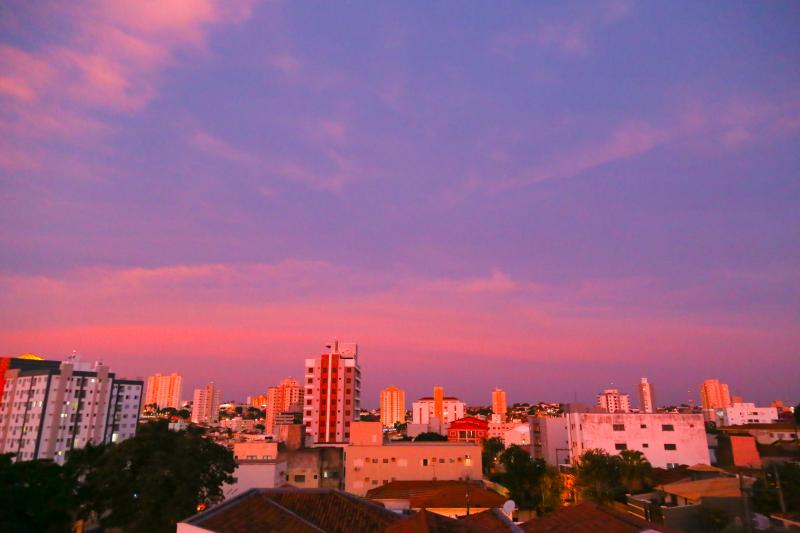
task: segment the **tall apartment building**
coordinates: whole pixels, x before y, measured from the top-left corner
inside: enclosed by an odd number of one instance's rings
[[[192,410],[192,422],[198,424],[212,425],[219,422],[219,412],[221,401],[221,391],[211,382],[203,388],[194,390]]]
[[[723,409],[729,407],[731,403],[731,399],[728,385],[721,383],[716,379],[708,379],[703,382],[700,389],[702,404],[704,410]]]
[[[271,387],[267,390],[265,421],[265,433],[269,434],[273,433],[277,417],[280,413],[295,410],[299,411],[302,410],[303,396],[303,388],[294,378],[286,378],[280,382],[277,386]]]
[[[560,417],[534,417],[530,418],[532,454],[535,458],[541,458],[551,464],[573,463],[589,449],[601,449],[610,454],[618,454],[624,450],[639,450],[654,467],[667,468],[682,464],[710,464],[710,460],[703,416],[699,414],[579,413],[568,413]]]
[[[348,442],[350,437],[350,426],[352,421],[358,419],[360,408],[361,380],[361,372],[358,360],[358,347],[356,343],[343,343],[336,340],[326,346],[329,351],[316,358],[306,359],[305,364],[304,422],[307,435],[313,443]]]
[[[397,423],[401,423],[405,422],[405,396],[404,391],[393,386],[391,386],[380,391],[380,414],[382,424],[386,427],[392,427]]]
[[[145,406],[155,404],[161,409],[168,407],[180,408],[182,378],[180,374],[173,373],[169,375],[156,374],[148,377],[144,404]]]
[[[144,385],[143,381],[117,378],[107,365],[78,361],[74,356],[64,361],[30,361],[21,368],[11,368],[5,371],[5,382],[0,402],[0,454],[13,453],[16,460],[50,459],[62,465],[69,451],[82,448],[89,443],[95,445],[120,442],[135,435],[141,406]]]
[[[619,390],[615,389],[607,389],[597,396],[597,406],[603,411],[609,413],[615,413],[620,412],[625,413],[630,411],[630,400],[628,394],[620,394]]]
[[[499,416],[504,419],[506,415],[507,411],[507,401],[506,392],[499,388],[495,388],[492,394],[492,413]]]
[[[640,411],[643,413],[655,413],[654,394],[652,386],[646,377],[642,377],[639,385],[639,389]]]

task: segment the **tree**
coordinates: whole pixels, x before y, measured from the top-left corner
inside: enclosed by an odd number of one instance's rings
[[[60,466],[51,461],[40,460],[12,462],[12,454],[0,455],[0,531],[12,533],[23,532],[71,532],[72,516],[71,512],[75,505],[75,497],[71,485],[65,478]]]
[[[184,420],[189,420],[191,417],[191,412],[187,409],[180,409],[176,414],[178,418],[180,418]]]
[[[499,454],[505,449],[505,447],[501,439],[495,437],[484,440],[483,444],[482,457],[482,464],[483,472],[486,476],[493,471],[495,463]]]
[[[401,432],[405,432],[407,429],[407,422],[401,422],[397,421],[399,422],[395,422],[394,427],[396,431]]]
[[[366,413],[362,413],[360,416],[360,421],[379,422],[381,418],[377,415]]]
[[[795,425],[800,425],[800,403],[798,403],[796,407],[795,405],[794,411],[794,415]]]
[[[177,416],[178,411],[176,408],[172,407],[166,407],[164,408],[159,410],[159,415],[160,415],[167,418],[172,418],[173,416]]]
[[[619,479],[628,494],[633,494],[639,493],[651,486],[652,482],[652,466],[642,452],[634,450],[623,450],[616,458],[618,464],[619,474]]]
[[[415,441],[420,442],[443,441],[447,441],[447,437],[435,432],[423,432],[416,436]]]
[[[143,425],[135,437],[101,450],[89,450],[90,457],[82,453],[69,455],[66,467],[79,479],[79,491],[85,499],[82,509],[83,514],[93,512],[103,528],[121,528],[128,531],[172,532],[177,522],[195,513],[199,504],[208,505],[222,500],[222,483],[234,483],[232,475],[236,466],[232,453],[227,449],[205,438],[202,429],[191,427],[185,431],[169,431],[167,421],[162,420]]]
[[[509,490],[511,497],[520,508],[527,509],[535,509],[540,513],[549,512],[560,506],[561,502],[560,496],[563,486],[560,474],[554,467],[549,466],[542,460],[532,458],[529,453],[518,446],[512,445],[500,454],[499,459],[504,471],[492,475],[491,479],[504,486]]]
[[[753,497],[755,509],[760,513],[768,515],[780,511],[778,492],[779,485],[783,495],[785,505],[788,511],[800,511],[800,464],[787,462],[783,464],[769,467],[765,470],[765,477],[757,481],[753,487]]]
[[[600,449],[593,449],[585,452],[576,462],[574,470],[575,474],[575,486],[582,496],[600,503],[607,503],[621,496],[624,492],[624,487],[620,481],[620,471],[619,462],[615,457]]]

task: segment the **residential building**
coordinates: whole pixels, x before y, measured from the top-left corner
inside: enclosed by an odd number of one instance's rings
[[[221,391],[211,382],[203,388],[194,390],[191,421],[197,424],[214,425],[219,422],[219,412],[221,401]]]
[[[82,448],[88,444],[97,445],[119,442],[135,435],[142,402],[144,384],[142,380],[121,379],[105,364],[82,362],[73,356],[62,362],[55,361],[31,360],[19,367],[6,369],[4,387],[0,401],[0,454],[13,453],[16,460],[50,459],[62,465],[69,451]]]
[[[303,400],[303,388],[295,379],[287,378],[280,382],[277,386],[268,388],[266,401],[265,414],[265,433],[270,434],[274,432],[277,417],[280,413],[295,410],[301,413]]]
[[[252,407],[255,407],[261,409],[266,409],[267,403],[267,394],[262,394],[260,395],[251,396],[247,397],[247,404]]]
[[[358,347],[356,343],[343,343],[335,340],[327,347],[329,351],[316,358],[306,359],[304,406],[304,422],[309,439],[314,443],[348,442],[350,436],[350,425],[358,416],[360,409],[361,379],[361,371],[358,359]]]
[[[430,424],[432,419],[435,417],[443,424],[448,424],[456,420],[465,416],[466,404],[458,398],[441,394],[438,397],[436,388],[434,397],[423,397],[412,403],[412,423],[417,424]]]
[[[444,480],[426,481],[410,480],[412,481],[393,481],[370,490],[366,494],[367,499],[381,503],[388,509],[400,513],[407,513],[424,509],[430,512],[454,518],[502,507],[507,498],[487,488],[481,480]]]
[[[649,383],[647,377],[642,377],[639,387],[640,413],[655,413],[654,394],[652,384]]]
[[[182,379],[181,375],[173,373],[169,375],[156,374],[149,376],[147,380],[146,392],[144,401],[144,405],[156,405],[160,409],[171,407],[177,409],[180,407],[180,403]]]
[[[716,410],[716,420],[718,426],[729,426],[751,424],[770,424],[778,421],[778,413],[776,407],[757,407],[752,403],[731,403],[728,407]]]
[[[482,446],[470,443],[438,442],[406,442],[394,441],[384,442],[381,422],[352,422],[350,443],[345,449],[345,490],[354,494],[363,495],[369,490],[396,480],[404,481],[437,480],[478,480],[482,478],[481,459]]]
[[[480,444],[488,437],[489,427],[489,423],[485,420],[474,417],[466,417],[454,421],[449,425],[447,436],[449,442],[456,442]]]
[[[600,410],[607,413],[626,413],[630,411],[630,400],[628,394],[620,394],[619,389],[607,389],[597,396],[597,405]]]
[[[587,500],[576,504],[563,507],[539,517],[534,518],[520,525],[521,530],[528,533],[581,532],[650,533],[674,530],[649,522],[631,514],[615,510],[609,507]]]
[[[703,416],[699,414],[579,413],[568,413],[560,418],[531,418],[532,454],[552,464],[572,463],[586,451],[592,449],[601,449],[613,455],[623,450],[639,450],[654,467],[669,468],[681,464],[709,464],[710,460]]]
[[[501,439],[506,447],[514,445],[519,446],[527,446],[531,444],[530,437],[530,429],[528,424],[518,422],[511,428],[505,431]]]
[[[404,391],[393,386],[391,386],[380,391],[380,411],[381,421],[385,427],[392,427],[397,423],[404,423],[406,414],[405,399]]]
[[[721,383],[716,379],[706,379],[700,387],[702,406],[704,410],[708,410],[723,409],[731,405],[731,399],[728,385]]]
[[[495,388],[492,394],[492,414],[497,415],[501,418],[501,421],[505,419],[507,412],[507,401],[506,392],[499,388]]]

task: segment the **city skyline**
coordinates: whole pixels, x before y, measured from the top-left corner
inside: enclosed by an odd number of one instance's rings
[[[176,372],[182,375],[184,395],[212,380],[232,400],[260,393],[286,376],[304,377],[303,359],[319,356],[319,344],[335,336],[360,343],[364,406],[375,406],[380,389],[393,384],[406,391],[408,403],[439,385],[471,404],[490,404],[493,385],[508,392],[508,401],[590,402],[607,387],[635,396],[641,375],[653,381],[659,404],[700,403],[698,385],[712,376],[729,385],[731,394],[765,406],[774,399],[796,401],[800,336],[800,208],[800,43],[796,35],[800,14],[793,2],[762,4],[630,3],[506,4],[323,5],[192,0],[163,9],[144,3],[4,3],[0,19],[0,356],[31,352],[62,361],[75,348],[85,361],[101,360],[126,377]]]

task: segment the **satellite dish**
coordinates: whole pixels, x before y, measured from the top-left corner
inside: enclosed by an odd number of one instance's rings
[[[516,503],[512,500],[508,500],[502,505],[502,509],[504,513],[508,516],[512,516],[513,513],[516,508]]]

